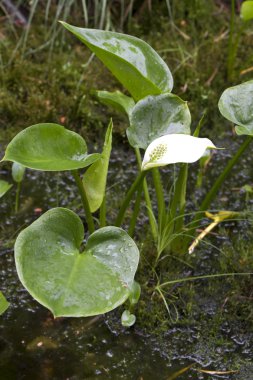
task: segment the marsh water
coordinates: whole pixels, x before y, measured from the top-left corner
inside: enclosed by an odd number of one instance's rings
[[[183,368],[194,363],[194,368],[180,375],[179,379],[214,379],[253,380],[253,331],[248,329],[249,323],[240,318],[240,310],[234,310],[235,315],[231,315],[231,309],[226,309],[226,295],[229,291],[229,281],[218,280],[211,287],[209,282],[200,283],[195,290],[195,301],[198,305],[198,311],[193,311],[190,318],[177,321],[159,334],[142,327],[139,321],[131,330],[120,326],[120,311],[114,311],[100,317],[90,318],[61,318],[54,320],[50,312],[33,300],[18,280],[13,257],[13,245],[18,232],[33,221],[43,212],[52,207],[60,206],[73,208],[77,211],[80,207],[73,179],[67,174],[56,174],[27,171],[21,194],[21,203],[20,210],[16,216],[13,211],[15,194],[14,187],[0,204],[1,220],[0,274],[1,278],[0,287],[10,303],[9,309],[0,318],[0,380],[7,380],[75,380],[88,379],[165,380],[174,379],[173,374]],[[253,176],[250,157],[245,157],[241,166],[235,169],[235,175],[228,180],[219,201],[231,208],[238,210],[245,206],[245,194],[231,190],[251,181]],[[124,190],[129,178],[135,178],[132,168],[135,158],[127,151],[113,151],[109,175],[111,197]],[[222,254],[219,249],[209,245],[207,249],[202,247],[197,253],[198,261],[195,274],[210,274]],[[215,156],[210,168],[211,176],[205,184],[207,188],[215,175],[215,169],[231,154],[226,151]],[[197,372],[196,369],[219,371],[239,370],[239,372],[226,374]],[[233,235],[248,225],[246,221],[233,225]],[[221,246],[228,237],[217,235],[215,244]],[[0,178],[9,179],[9,172],[3,167]],[[143,215],[139,230],[147,221]],[[150,315],[155,312],[151,305],[149,311]],[[195,182],[195,175],[191,174],[191,181]],[[173,169],[168,169],[167,175],[171,175]],[[158,320],[157,325],[164,323]]]

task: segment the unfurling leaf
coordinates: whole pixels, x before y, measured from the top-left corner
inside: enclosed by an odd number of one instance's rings
[[[134,99],[128,96],[119,91],[112,92],[104,91],[96,91],[95,94],[98,99],[101,103],[111,107],[118,111],[122,113],[126,113],[129,116],[131,114],[132,110],[135,105]]]
[[[22,165],[16,162],[14,162],[12,166],[12,177],[14,181],[18,183],[21,182],[22,182],[24,175],[25,171],[25,167]]]
[[[106,134],[103,150],[99,159],[88,168],[83,177],[83,183],[90,208],[90,211],[93,212],[100,208],[104,198],[106,186],[107,175],[112,143],[112,128],[113,126],[111,121],[108,127]]]
[[[137,281],[133,281],[132,285],[130,289],[129,298],[130,305],[134,305],[138,303],[141,293],[141,289],[140,285]]]

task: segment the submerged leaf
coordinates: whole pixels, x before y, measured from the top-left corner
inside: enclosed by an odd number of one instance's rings
[[[9,303],[5,298],[1,291],[0,292],[0,315],[2,315],[8,308],[9,307]]]
[[[16,162],[24,166],[32,169],[48,171],[57,171],[72,170],[89,166],[99,158],[101,154],[94,154],[88,155],[86,143],[82,137],[76,133],[66,129],[61,125],[49,123],[42,124],[37,124],[27,128],[17,134],[7,147],[3,160],[8,161]]]
[[[180,370],[175,372],[166,379],[167,380],[174,380],[181,376],[184,373],[192,368],[195,364],[196,363],[194,363],[190,365],[181,369]]]
[[[138,148],[146,149],[153,140],[161,136],[168,134],[190,134],[191,115],[187,103],[174,94],[168,93],[156,96],[148,96],[137,103],[133,109],[130,118],[130,126],[127,130],[127,135],[130,143],[133,147]]]
[[[134,99],[128,96],[119,91],[112,92],[104,91],[96,91],[95,94],[101,103],[112,107],[116,110],[122,113],[126,113],[129,116],[131,114],[132,110],[135,105]]]
[[[142,164],[142,170],[147,170],[153,167],[164,166],[169,164],[180,163],[192,163],[196,161],[202,157],[205,153],[206,149],[212,149],[216,148],[212,142],[212,141],[207,138],[199,138],[187,135],[179,134],[172,134],[163,136],[153,141],[148,147],[145,153],[144,158]]]
[[[221,96],[218,105],[220,111],[223,116],[230,121],[237,125],[235,129],[238,135],[249,135],[253,136],[253,111],[252,113],[253,105],[253,80],[241,84],[227,89],[226,89]]]
[[[89,237],[84,251],[80,254],[79,250],[84,237],[83,225],[79,217],[70,210],[62,208],[56,208],[48,211],[18,235],[15,247],[15,258],[18,275],[23,285],[36,300],[53,312],[55,317],[64,316],[88,316],[101,314],[110,311],[124,302],[128,297],[130,288],[133,282],[139,259],[139,251],[133,240],[122,229],[115,227],[105,227],[95,232]]]
[[[70,25],[64,22],[61,22],[63,26],[80,39],[104,64],[129,92],[135,100],[139,100],[148,95],[154,94],[159,94],[171,91],[173,86],[173,79],[170,71],[166,64],[154,49],[145,42],[135,37],[129,35],[101,30],[81,28]]]
[[[45,336],[39,336],[37,337],[27,344],[26,349],[29,351],[34,351],[38,349],[44,349],[46,350],[51,349],[55,349],[58,347],[57,343],[50,338],[49,338]]]
[[[91,213],[99,209],[103,201],[105,193],[107,176],[108,169],[111,150],[112,142],[112,122],[110,122],[106,134],[103,151],[100,158],[88,168],[83,177],[83,185],[85,189]]]
[[[0,181],[0,198],[4,196],[13,185],[8,183],[7,181],[1,180]]]
[[[196,368],[195,371],[202,373],[213,375],[223,375],[237,373],[240,371],[236,370],[223,371],[207,370]]]

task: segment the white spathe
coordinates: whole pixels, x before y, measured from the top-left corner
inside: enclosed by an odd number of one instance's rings
[[[216,148],[212,141],[207,138],[202,138],[194,137],[189,135],[181,134],[169,134],[156,139],[147,147],[142,164],[142,170],[147,170],[153,167],[164,166],[169,164],[180,163],[192,163],[200,159],[205,153],[207,149],[214,149]]]

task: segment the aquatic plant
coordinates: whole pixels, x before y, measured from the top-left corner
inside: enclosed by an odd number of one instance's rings
[[[97,95],[101,101],[127,114],[130,124],[126,131],[129,143],[135,150],[139,173],[121,203],[114,225],[107,226],[105,189],[112,142],[112,122],[109,123],[102,152],[89,154],[85,140],[79,135],[57,124],[47,123],[34,125],[25,129],[14,137],[7,147],[3,161],[10,161],[31,169],[46,171],[71,171],[75,180],[82,200],[89,236],[86,241],[82,220],[73,212],[64,208],[55,208],[48,211],[18,235],[15,247],[15,258],[18,275],[22,283],[34,298],[49,309],[56,316],[89,316],[108,312],[128,300],[130,306],[122,313],[122,323],[126,326],[131,326],[135,321],[133,310],[140,296],[140,287],[134,280],[139,260],[139,249],[132,238],[139,213],[142,191],[144,194],[152,233],[157,249],[154,267],[160,264],[160,257],[165,250],[178,248],[178,237],[182,248],[188,240],[184,221],[188,164],[197,161],[210,149],[217,149],[210,139],[198,137],[200,126],[190,135],[191,116],[187,103],[172,93],[173,79],[169,68],[159,55],[145,42],[135,37],[112,32],[79,28],[63,23],[65,27],[77,36],[109,69],[128,91],[131,97],[119,92],[110,93],[105,91],[99,91]],[[235,90],[229,89],[222,96],[220,103],[221,112],[228,118],[239,125],[236,133],[252,135],[252,122],[249,114],[248,118],[238,110],[238,105],[251,89],[252,81]],[[180,168],[168,205],[158,167],[179,163]],[[250,139],[240,150],[214,188],[210,191],[200,207],[200,214],[204,210],[203,205],[209,205],[225,178],[248,144]],[[150,197],[146,177],[152,171],[158,211],[156,216]],[[128,233],[122,229],[127,208],[135,196],[135,206],[130,220]],[[99,211],[99,220],[94,218],[92,214]],[[193,230],[197,220],[194,220],[188,231]],[[143,156],[140,149],[146,150]],[[248,107],[248,103],[240,107]]]
[[[13,185],[8,183],[8,182],[4,180],[0,180],[0,198],[4,196],[10,189]]]
[[[1,315],[8,309],[9,305],[8,301],[5,298],[1,291],[0,292],[0,315]]]
[[[237,28],[236,21],[236,0],[231,0],[231,13],[230,22],[229,41],[228,45],[227,68],[227,77],[230,81],[234,79],[234,67],[238,49],[240,42],[241,36],[247,25],[247,22],[253,19],[253,0],[246,0],[242,2],[240,10],[241,23]]]
[[[18,212],[19,206],[19,201],[21,188],[21,184],[24,178],[25,171],[25,167],[23,165],[16,162],[14,162],[12,166],[12,177],[14,181],[15,181],[17,185],[15,203],[15,212]]]

